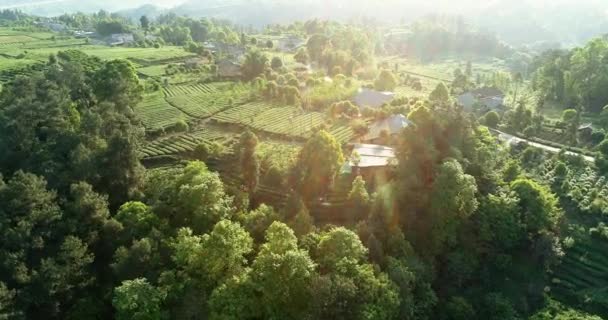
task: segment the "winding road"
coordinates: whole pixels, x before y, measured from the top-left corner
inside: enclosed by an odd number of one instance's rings
[[[489,128],[489,130],[497,135],[499,139],[503,141],[507,144],[514,144],[524,142],[531,146],[545,150],[552,153],[559,153],[562,149],[551,146],[521,138],[515,136],[495,129]],[[566,151],[566,154],[570,155],[583,157],[586,161],[591,163],[595,162],[595,158],[590,156],[575,152],[571,151]]]

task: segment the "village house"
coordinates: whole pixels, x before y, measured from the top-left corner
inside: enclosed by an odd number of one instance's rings
[[[133,43],[135,40],[133,34],[127,33],[121,33],[119,34],[112,34],[108,40],[108,44],[112,46],[119,46],[121,45]]]
[[[299,48],[305,45],[306,41],[298,36],[294,35],[288,35],[278,40],[277,47],[277,49],[283,52],[294,52]]]
[[[581,137],[585,139],[590,139],[593,133],[593,127],[592,123],[586,123],[579,126],[577,131],[580,136]]]
[[[62,32],[67,30],[68,28],[64,23],[51,21],[44,21],[35,23],[54,32]]]
[[[96,36],[96,33],[91,31],[87,31],[79,30],[74,32],[74,36],[77,38],[88,38]]]
[[[361,88],[353,100],[356,105],[361,108],[366,107],[374,108],[378,108],[394,99],[395,94],[391,92],[382,92],[365,88]]]
[[[298,62],[294,64],[293,69],[298,75],[303,74],[311,74],[312,72],[311,68],[309,66]]]
[[[218,62],[217,67],[217,73],[219,78],[224,79],[239,79],[242,75],[241,69],[241,65],[229,59],[225,59]]]
[[[189,69],[196,69],[205,64],[206,60],[203,59],[198,57],[193,57],[195,58],[190,58],[184,61],[184,66]]]
[[[392,179],[395,167],[397,163],[394,149],[386,146],[370,144],[353,144],[350,159],[342,166],[341,174],[349,174],[353,176],[361,175],[373,191],[375,187],[383,185]]]
[[[381,145],[388,144],[391,139],[397,137],[401,132],[405,128],[413,124],[405,116],[401,114],[397,114],[381,120],[379,120],[371,124],[368,133],[361,139],[366,143],[379,144]]]
[[[465,93],[460,95],[457,99],[459,104],[463,106],[467,110],[472,110],[474,106],[478,106],[486,108],[491,110],[495,110],[500,108],[504,105],[505,94],[500,90],[496,88],[488,87],[483,87]]]
[[[223,43],[214,43],[213,46],[216,50],[209,50],[213,53],[219,54],[223,57],[232,59],[237,60],[241,60],[244,56],[246,52],[246,48],[242,46],[238,45]]]

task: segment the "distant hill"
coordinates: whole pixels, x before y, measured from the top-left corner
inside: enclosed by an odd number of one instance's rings
[[[474,23],[479,26],[495,32],[504,40],[513,44],[518,44],[545,41],[558,41],[567,46],[580,45],[595,37],[608,33],[608,1],[602,0],[557,0],[551,1],[526,0],[522,1],[495,1],[479,12],[475,16]]]
[[[315,18],[341,20],[350,20],[363,17],[386,23],[410,22],[429,14],[439,14],[460,15],[483,31],[495,33],[503,40],[514,45],[542,42],[560,42],[567,46],[583,44],[591,38],[608,33],[608,0],[489,0],[485,1],[471,0],[278,0],[0,0],[0,8],[18,8],[28,13],[43,15],[57,15],[74,11],[93,12],[103,9],[109,11],[117,11],[129,17],[136,18],[143,14],[155,16],[169,8],[177,14],[195,17],[212,17],[229,20],[242,25],[260,27],[270,24],[287,23]]]
[[[153,5],[168,8],[176,5],[186,0],[0,0],[0,9],[8,8],[13,9],[18,9],[30,14],[45,16],[51,16],[60,15],[65,13],[82,12],[89,13],[104,10],[112,12],[137,8],[147,5]]]
[[[363,0],[226,0],[190,0],[172,10],[176,13],[196,17],[204,16],[229,19],[244,25],[262,26],[277,23],[286,23],[313,18],[348,20],[359,17],[371,18],[377,21],[394,23],[401,22],[410,22],[428,14],[440,14],[461,15],[483,31],[495,32],[501,39],[514,45],[541,42],[560,42],[566,45],[576,45],[608,32],[608,0],[494,0],[490,1],[464,0],[457,1],[449,0],[385,0],[381,1]]]
[[[163,13],[168,11],[168,9],[153,5],[147,4],[140,7],[118,11],[117,13],[127,18],[134,20],[138,20],[141,16],[145,15],[150,18],[154,18],[158,16]]]

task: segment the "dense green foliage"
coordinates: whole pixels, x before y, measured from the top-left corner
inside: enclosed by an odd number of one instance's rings
[[[454,79],[423,79],[426,90],[415,97],[401,96],[398,91],[413,81],[400,72],[401,65],[376,64],[376,59],[401,48],[400,41],[390,42],[376,29],[317,20],[285,26],[269,26],[265,34],[236,33],[230,23],[165,15],[138,19],[141,28],[117,16],[103,12],[59,17],[69,26],[95,25],[101,34],[129,31],[161,37],[158,41],[186,47],[182,56],[118,59],[98,59],[73,50],[54,55],[24,76],[11,76],[0,93],[0,319],[304,319],[594,319],[606,316],[608,260],[601,254],[608,248],[607,205],[608,140],[591,129],[592,146],[579,131],[584,111],[598,112],[602,103],[604,39],[568,53],[552,51],[539,59],[531,86],[547,100],[565,100],[570,104],[555,124],[572,146],[586,142],[596,161],[526,143],[506,145],[488,127],[533,137],[541,134],[547,124],[524,91],[524,75],[495,72],[487,81],[509,91],[505,108],[463,108],[457,103],[459,93],[484,86],[470,62],[449,73]],[[512,50],[492,38],[466,30],[457,31],[437,23],[416,25],[406,44],[414,55],[430,52],[429,59],[449,54],[506,55]],[[243,56],[239,81],[217,82],[215,62],[232,55],[225,52],[207,52],[209,41]],[[408,123],[394,133],[383,128],[375,155],[351,153],[376,124],[399,119],[407,114]],[[353,97],[362,86],[399,93],[397,98],[376,109],[355,107]],[[283,52],[277,30],[302,38],[302,48]],[[396,153],[380,165],[372,163],[392,151]],[[434,51],[430,46],[436,39],[444,39]],[[158,48],[127,48],[155,52]],[[311,72],[295,62],[312,65]],[[152,67],[161,73],[144,73]]]

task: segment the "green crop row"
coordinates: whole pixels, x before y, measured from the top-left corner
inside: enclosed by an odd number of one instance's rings
[[[193,151],[199,144],[204,143],[208,144],[214,142],[222,143],[232,138],[232,135],[221,132],[217,132],[209,130],[200,130],[195,132],[171,136],[167,137],[148,143],[140,152],[143,158],[147,158],[167,155],[171,155]]]
[[[190,117],[165,101],[161,94],[152,94],[144,97],[143,101],[135,108],[135,111],[141,119],[146,129],[152,131],[162,129],[173,126],[179,121],[188,121]]]

